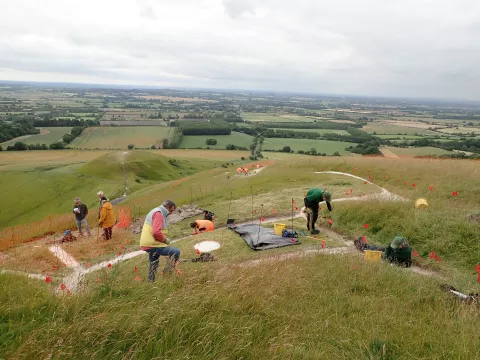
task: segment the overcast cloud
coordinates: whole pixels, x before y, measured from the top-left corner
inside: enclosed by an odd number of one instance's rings
[[[272,90],[346,94],[480,99],[480,0],[358,0],[132,0],[0,0],[0,79],[192,87]]]

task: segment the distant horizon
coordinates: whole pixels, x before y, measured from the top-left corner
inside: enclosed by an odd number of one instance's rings
[[[226,88],[216,88],[212,87],[208,88],[197,87],[179,86],[145,85],[96,83],[86,82],[52,81],[20,80],[6,80],[0,79],[0,84],[24,84],[34,86],[61,86],[73,88],[90,87],[107,89],[152,90],[204,91],[206,92],[211,91],[236,92],[265,93],[277,94],[300,95],[305,95],[321,97],[323,96],[337,98],[365,98],[395,100],[429,101],[440,102],[466,103],[477,104],[480,106],[480,100],[475,100],[463,98],[427,97],[379,95],[373,95],[369,94],[365,95],[359,94],[335,93],[328,93],[301,91],[270,90],[268,89],[248,89]]]

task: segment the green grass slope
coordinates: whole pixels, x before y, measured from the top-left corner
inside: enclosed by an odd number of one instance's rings
[[[129,190],[133,192],[154,183],[176,179],[216,166],[218,162],[206,160],[174,160],[153,153],[141,151],[132,151],[128,153],[120,152],[114,152],[102,155],[83,164],[46,166],[46,165],[0,171],[0,195],[2,199],[2,205],[0,209],[0,228],[25,223],[45,217],[52,214],[70,213],[73,199],[78,196],[90,207],[95,207],[98,200],[96,193],[100,190],[104,191],[111,199],[123,195],[124,189],[124,180],[122,160],[125,164]]]
[[[229,263],[189,264],[184,276],[160,276],[154,287],[145,282],[147,259],[136,259],[91,277],[89,292],[78,296],[55,297],[40,283],[9,276],[0,276],[1,287],[10,289],[15,297],[0,292],[0,356],[8,358],[98,359],[148,359],[157,358],[180,359],[420,359],[475,359],[480,352],[477,333],[480,314],[474,306],[463,306],[440,291],[436,282],[384,264],[368,264],[356,257],[318,256],[260,263],[256,266],[242,266],[234,261]],[[133,265],[138,267],[141,281],[134,281]]]

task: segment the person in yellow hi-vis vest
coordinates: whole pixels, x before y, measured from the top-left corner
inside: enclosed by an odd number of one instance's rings
[[[146,216],[141,235],[140,242],[141,249],[147,252],[149,256],[150,265],[148,278],[149,282],[154,282],[159,263],[160,257],[165,256],[170,258],[164,271],[170,272],[175,269],[180,274],[182,273],[176,268],[180,255],[180,249],[168,245],[171,243],[167,237],[168,231],[168,223],[167,218],[171,213],[175,211],[176,207],[175,203],[171,200],[165,200],[162,205],[151,210]]]

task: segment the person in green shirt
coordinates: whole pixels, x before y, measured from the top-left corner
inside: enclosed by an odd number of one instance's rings
[[[362,242],[362,237],[354,241],[355,247],[362,252],[365,250],[369,250],[382,251],[382,259],[399,266],[411,267],[412,263],[412,254],[411,249],[406,238],[400,235],[396,235],[391,243],[386,247],[381,247],[374,245],[370,245]]]
[[[410,267],[412,264],[412,254],[411,249],[407,241],[407,239],[400,235],[396,235],[393,240],[387,247],[383,253],[382,258],[390,262],[400,266]]]
[[[333,211],[330,203],[331,201],[331,194],[327,191],[322,188],[311,188],[306,194],[304,200],[307,216],[307,229],[311,231],[311,235],[320,233],[315,228],[315,224],[318,218],[319,210],[319,204],[325,200],[327,207],[329,211]]]

